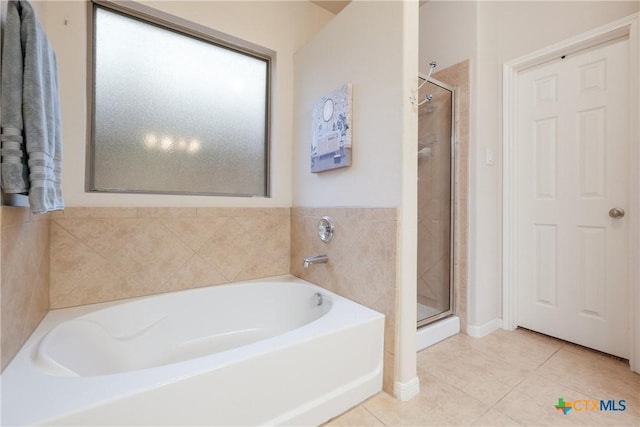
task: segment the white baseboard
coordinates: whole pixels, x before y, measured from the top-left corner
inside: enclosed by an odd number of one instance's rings
[[[451,316],[444,319],[439,320],[431,324],[421,327],[417,331],[417,351],[419,351],[435,344],[460,332],[460,320],[458,316]]]
[[[394,397],[401,401],[407,401],[419,394],[420,389],[418,376],[417,376],[406,382],[402,382],[396,381],[394,384]]]
[[[467,333],[468,335],[476,338],[480,338],[490,334],[491,333],[496,330],[501,329],[502,325],[502,319],[497,318],[478,326],[474,325],[467,325]]]

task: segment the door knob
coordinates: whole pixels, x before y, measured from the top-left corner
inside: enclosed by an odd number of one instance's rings
[[[619,219],[624,217],[625,216],[625,212],[624,209],[620,208],[612,208],[609,212],[609,216],[614,219]]]

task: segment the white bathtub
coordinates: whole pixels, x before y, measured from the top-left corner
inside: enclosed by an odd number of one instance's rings
[[[383,350],[383,315],[290,275],[277,278],[190,290],[118,302],[50,311],[2,375],[2,425],[244,425],[318,425],[381,390]]]

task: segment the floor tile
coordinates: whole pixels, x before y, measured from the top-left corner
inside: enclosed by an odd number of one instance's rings
[[[605,358],[614,360],[615,361],[621,361],[622,359],[616,356],[610,355],[593,349],[569,342],[565,341],[561,341],[563,344],[562,349],[573,353],[585,355],[599,355]]]
[[[626,412],[637,417],[640,416],[640,375],[631,371],[627,363],[598,353],[587,350],[579,352],[570,351],[563,348],[540,367],[537,373],[598,400],[626,400],[627,406]]]
[[[437,349],[432,350],[428,349],[419,355],[418,374],[422,383],[422,374],[429,374],[460,389],[466,393],[487,404],[492,405],[496,403],[527,377],[529,371],[515,366],[502,360],[471,348],[466,350],[443,354]],[[462,339],[456,345],[465,344]]]
[[[513,331],[498,330],[485,337],[478,339],[472,344],[474,349],[505,361],[520,368],[528,370],[533,370],[540,366],[563,346],[563,342],[550,337],[523,329],[518,329]]]
[[[628,413],[618,412],[585,411],[569,410],[567,414],[556,408],[560,397],[566,402],[592,400],[592,397],[536,374],[532,374],[512,392],[496,405],[494,409],[524,425],[534,425],[567,426],[579,425],[584,426],[638,426],[638,418]],[[582,403],[579,408],[585,407]]]
[[[417,356],[421,392],[409,402],[401,402],[384,393],[380,393],[357,407],[330,422],[329,426],[422,426],[441,425],[464,426],[516,426],[520,425],[553,426],[640,426],[640,375],[631,372],[627,362],[582,347],[526,330],[519,329],[515,331],[498,331],[479,339],[459,334],[422,351]],[[579,410],[586,405],[580,401],[602,400],[625,400],[627,410],[621,411]],[[579,403],[565,414],[556,408],[560,397],[566,402]]]
[[[324,425],[326,427],[352,427],[356,426],[363,427],[379,427],[385,425],[366,409],[361,404],[347,412],[335,418]]]
[[[406,402],[401,402],[384,393],[378,394],[363,404],[366,408],[387,426],[454,426],[469,425],[489,409],[489,405],[485,404],[454,387],[431,376],[425,375],[421,379],[421,390],[418,396]]]
[[[554,397],[550,396],[544,401],[535,400],[523,392],[516,390],[510,394],[497,405],[495,409],[520,423],[524,425],[547,426],[576,426],[595,425],[585,422],[589,420],[584,417],[576,417],[572,414],[567,416],[553,407],[554,401]]]
[[[527,396],[525,403],[534,401],[540,403],[546,413],[552,412],[557,415],[562,413],[555,407],[558,403],[558,399],[562,397],[565,402],[574,402],[577,400],[599,400],[599,398],[580,392],[541,375],[533,374],[520,384],[516,390]],[[587,411],[571,409],[564,417],[571,415],[586,425],[599,425],[603,426],[608,425],[614,426],[619,425],[639,425],[639,419],[629,412]],[[583,409],[586,405],[582,403],[577,407]],[[549,410],[550,406],[554,409]]]
[[[490,409],[477,420],[471,426],[494,427],[503,427],[522,426],[523,424],[518,423],[518,422],[494,409]]]

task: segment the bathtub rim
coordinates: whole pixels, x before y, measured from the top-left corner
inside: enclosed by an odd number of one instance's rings
[[[335,295],[322,289],[317,289],[300,280],[287,280],[284,276],[271,279],[237,282],[119,300],[114,304],[94,304],[86,314],[71,314],[65,310],[61,320],[57,320],[42,336],[33,348],[32,359],[35,365],[49,375],[72,378],[105,376],[165,366],[227,351],[284,334],[316,321],[331,312]],[[159,329],[166,332],[164,343],[169,343],[176,338],[172,330],[194,327],[198,330],[203,327],[202,335],[197,334],[191,338],[215,338],[217,334],[224,335],[233,333],[248,327],[268,331],[271,327],[277,331],[242,344],[194,356],[181,357],[177,360],[156,359],[153,355],[161,355],[166,350],[176,350],[187,341],[174,342],[178,347],[158,348],[153,353],[150,347],[140,349],[135,353],[141,355],[148,354],[149,365],[137,367],[117,367],[119,357],[127,354],[114,352],[116,367],[106,365],[94,369],[97,373],[78,373],[87,369],[66,363],[51,352],[50,348],[69,336],[62,328],[72,328],[90,326],[104,332],[115,342],[132,335],[140,335],[167,319],[171,319]],[[239,319],[240,324],[231,319],[234,314],[227,311],[230,304],[220,304],[221,298],[211,299],[212,292],[220,293],[222,298],[230,298],[235,304],[245,302],[245,289],[254,287],[257,281],[269,285],[277,297],[273,300],[270,292],[258,285],[259,299],[254,295],[248,299],[250,303],[249,311],[243,313],[245,306],[237,305],[245,320]],[[299,305],[311,293],[324,295],[324,305],[307,307]],[[132,312],[131,319],[124,329],[118,318],[118,313],[128,315]],[[204,322],[182,324],[192,313]],[[149,317],[135,316],[139,307],[143,310],[149,309]],[[87,357],[100,359],[101,355],[88,348]],[[290,313],[285,313],[292,300],[295,305]],[[306,317],[306,313],[313,313],[310,318],[301,321],[300,314]],[[203,326],[210,321],[219,326]],[[184,335],[179,334],[179,340],[184,339]],[[207,301],[204,306],[200,301]],[[196,294],[195,298],[189,294]],[[192,307],[192,300],[196,305]],[[278,307],[275,312],[273,306]]]
[[[65,321],[114,306],[144,299],[161,297],[175,292],[151,295],[54,310],[48,313],[2,374],[0,380],[4,388],[2,395],[2,423],[16,424],[45,423],[58,419],[66,414],[73,413],[77,405],[81,408],[95,407],[127,395],[131,395],[209,372],[213,367],[217,369],[279,349],[285,348],[332,332],[337,325],[341,329],[353,328],[364,323],[384,321],[384,315],[314,284],[291,275],[280,275],[271,277],[178,291],[180,293],[188,293],[243,284],[266,283],[270,282],[300,284],[310,287],[331,296],[333,303],[332,309],[325,315],[308,324],[280,335],[227,351],[171,364],[102,376],[86,377],[59,377],[46,374],[32,363],[33,354],[43,337],[55,326]],[[90,399],[82,394],[82,387],[104,387],[125,377],[137,385],[132,388],[120,388],[120,393]],[[74,404],[68,404],[58,411],[56,404],[46,400],[43,390],[55,390],[59,382],[73,381],[71,392],[66,391],[64,400],[71,399]],[[34,410],[25,416],[18,411],[9,413],[5,408],[23,406],[28,403]],[[342,318],[336,316],[345,306],[350,309],[349,315]],[[7,387],[17,391],[13,397],[7,396]],[[164,375],[159,379],[153,375],[161,371]],[[80,400],[79,406],[75,398]],[[354,316],[353,309],[358,315]]]

